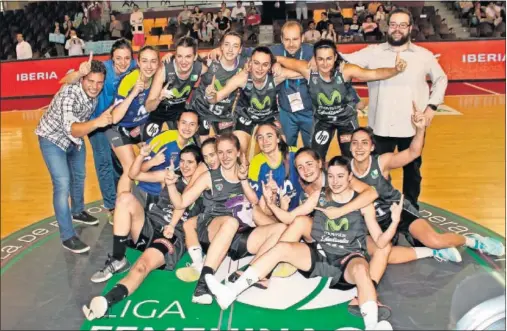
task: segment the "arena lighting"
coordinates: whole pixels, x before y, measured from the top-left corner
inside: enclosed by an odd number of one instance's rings
[[[496,272],[489,273],[485,273],[478,271],[478,273],[463,280],[457,287],[453,295],[450,312],[450,329],[461,330],[506,330],[506,314],[504,280],[495,276]]]

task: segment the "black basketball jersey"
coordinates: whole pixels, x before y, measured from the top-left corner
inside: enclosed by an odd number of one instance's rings
[[[330,219],[321,211],[315,210],[312,225],[311,236],[322,248],[328,256],[342,257],[354,252],[362,253],[366,253],[366,237],[368,232],[364,218],[360,210],[356,210],[337,219]],[[318,207],[322,208],[335,207],[341,207],[356,198],[358,195],[355,191],[350,201],[346,203],[339,203],[326,197],[326,188],[322,188],[320,194],[318,203]]]
[[[267,74],[264,85],[261,89],[257,89],[254,84],[251,74],[249,74],[247,82],[244,88],[239,91],[241,91],[237,110],[239,114],[247,119],[261,122],[272,118],[278,115],[277,96],[277,90],[273,75],[271,74]]]
[[[331,123],[344,121],[348,120],[351,116],[356,116],[356,106],[357,102],[354,102],[354,95],[352,95],[351,86],[349,83],[345,82],[340,71],[337,69],[330,82],[324,80],[318,72],[312,71],[310,74],[310,78],[308,81],[308,87],[311,98],[314,111],[314,116],[317,118]]]
[[[205,90],[211,83],[215,76],[215,88],[218,92],[226,85],[227,81],[243,69],[244,66],[247,61],[247,58],[239,56],[235,68],[231,70],[226,70],[223,66],[220,61],[212,61],[208,68],[208,72],[201,76],[201,81],[198,87],[192,97],[188,107],[195,110],[205,119],[209,121],[232,121],[232,109],[234,102],[237,97],[237,91],[232,92],[229,97],[216,104],[210,104],[206,96]]]

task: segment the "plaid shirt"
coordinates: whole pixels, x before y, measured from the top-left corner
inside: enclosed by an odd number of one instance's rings
[[[48,109],[43,115],[35,132],[36,135],[43,137],[50,141],[65,151],[74,143],[80,148],[83,142],[83,138],[76,138],[71,135],[71,127],[73,123],[80,123],[88,121],[96,106],[97,100],[87,96],[80,83],[64,85],[57,93],[53,99]]]

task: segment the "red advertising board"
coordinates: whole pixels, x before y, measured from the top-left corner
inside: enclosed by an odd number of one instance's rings
[[[71,57],[62,58],[20,61],[0,62],[2,110],[13,109],[11,105],[17,105],[16,109],[23,109],[22,103],[16,101],[12,98],[44,98],[46,102],[59,88],[59,81],[69,70],[78,68],[80,63],[88,57]],[[505,79],[505,52],[506,40],[479,40],[435,42],[422,42],[417,44],[430,50],[437,56],[441,65],[448,76],[449,80],[474,80]],[[350,53],[366,47],[368,44],[338,44],[338,50],[343,53]],[[108,54],[94,57],[100,60],[109,59]]]

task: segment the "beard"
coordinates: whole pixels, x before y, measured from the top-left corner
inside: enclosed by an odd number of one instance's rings
[[[405,35],[402,36],[399,40],[395,40],[390,33],[387,37],[387,42],[392,46],[401,46],[405,44],[409,41],[410,36],[409,34]]]

